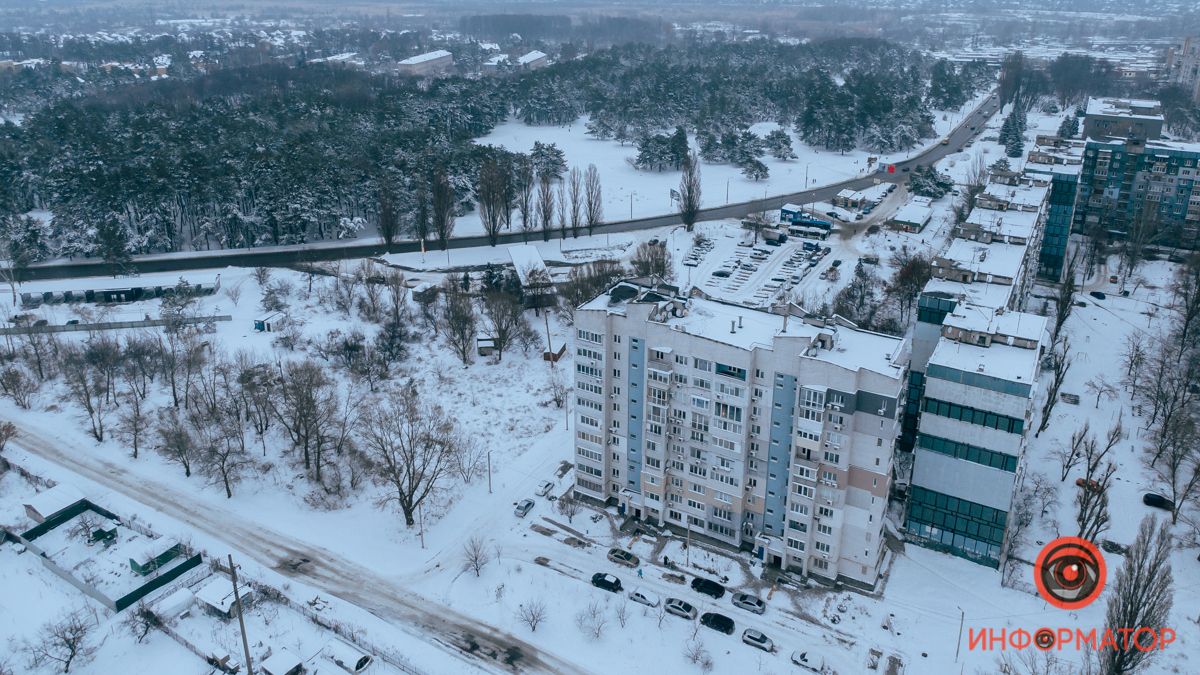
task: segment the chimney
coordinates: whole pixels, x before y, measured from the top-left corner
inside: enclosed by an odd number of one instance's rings
[[[740,329],[743,325],[743,316],[739,315],[737,325]]]
[[[736,324],[732,319],[731,322],[731,328],[730,333],[732,334],[736,333]]]

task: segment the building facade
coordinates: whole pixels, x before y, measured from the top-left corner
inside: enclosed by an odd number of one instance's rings
[[[845,321],[805,318],[797,306],[775,314],[679,294],[675,288],[640,280],[623,281],[575,311],[576,493],[617,505],[624,515],[704,535],[732,547],[750,548],[767,565],[874,589],[884,558],[882,526],[888,498],[907,350],[906,341],[857,329]]]
[[[448,73],[454,66],[453,54],[445,50],[436,50],[407,58],[397,63],[397,71],[402,74],[418,76],[434,76]]]
[[[1200,38],[1192,37],[1185,39],[1182,45],[1168,50],[1165,77],[1168,83],[1182,87],[1190,93],[1194,102],[1200,105]]]
[[[1164,121],[1160,102],[1152,100],[1106,98],[1089,98],[1086,108],[1082,135],[1083,139],[1134,138],[1144,140],[1153,140],[1161,137]]]
[[[1039,255],[1038,276],[1056,282],[1062,280],[1066,262],[1067,244],[1076,219],[1075,208],[1084,151],[1083,142],[1063,139],[1053,136],[1038,136],[1035,148],[1030,152],[1024,169],[1027,174],[1046,176],[1050,178],[1050,188],[1042,247]]]

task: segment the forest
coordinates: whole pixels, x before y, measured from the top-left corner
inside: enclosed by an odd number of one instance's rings
[[[546,193],[564,177],[561,165],[548,172],[541,160],[473,143],[512,114],[533,125],[568,123],[587,113],[590,134],[630,142],[662,132],[696,134],[705,161],[745,162],[767,151],[787,153],[785,137],[760,139],[746,129],[755,122],[776,121],[810,143],[838,151],[861,147],[876,151],[906,149],[931,132],[931,109],[958,107],[994,75],[982,66],[955,66],[882,41],[841,41],[798,46],[691,42],[662,48],[627,44],[514,77],[419,80],[301,61],[230,67],[162,80],[119,84],[92,94],[64,97],[0,131],[0,157],[6,158],[0,201],[9,248],[37,239],[44,244],[20,250],[22,265],[50,256],[98,256],[118,265],[132,254],[296,243],[357,236],[369,227],[387,238],[411,236],[444,240],[452,234],[454,217],[477,207],[483,179],[497,203],[499,227],[512,228],[516,209],[524,230],[538,229],[525,220],[549,215],[525,200],[534,187]],[[678,168],[679,142],[659,144],[671,157],[652,157],[648,169]],[[35,207],[54,213],[52,224],[15,216]]]

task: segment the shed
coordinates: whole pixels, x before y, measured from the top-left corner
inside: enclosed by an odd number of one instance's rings
[[[232,582],[230,578],[222,574],[213,574],[205,582],[195,593],[196,598],[200,603],[209,612],[225,618],[233,618],[237,616],[237,609],[234,600]],[[252,588],[245,586],[239,586],[239,594],[243,607],[247,606],[252,600],[254,594]]]
[[[520,281],[524,297],[524,303],[526,308],[552,307],[556,304],[556,291],[550,274],[538,250],[532,245],[525,244],[509,247],[508,251],[513,265]]]
[[[847,189],[843,189],[837,193],[833,201],[833,205],[848,208],[858,208],[862,206],[865,200],[863,193],[858,191]]]
[[[132,570],[143,576],[148,575],[179,556],[182,551],[182,545],[168,538],[157,538],[149,541],[137,556],[129,558],[129,563]]]
[[[899,209],[892,218],[892,222],[904,229],[911,232],[921,232],[930,221],[932,216],[932,208],[915,203],[909,203]]]
[[[354,646],[344,641],[335,639],[329,642],[322,651],[324,657],[347,672],[356,674],[364,672],[373,662],[373,656]]]
[[[259,665],[259,670],[266,675],[297,675],[304,672],[303,662],[295,655],[283,648],[272,652],[270,656],[263,660]]]
[[[254,330],[260,332],[276,332],[281,329],[286,324],[287,316],[282,312],[276,312],[259,319],[254,319]]]
[[[39,493],[24,504],[25,512],[31,519],[40,524],[60,512],[76,504],[86,498],[76,487],[67,483],[59,483],[53,487]]]
[[[160,616],[167,620],[173,619],[181,615],[189,609],[195,602],[195,596],[188,588],[181,588],[159,600],[155,604],[155,612]]]
[[[480,356],[489,356],[496,352],[495,342],[495,338],[488,336],[480,335],[476,337],[477,347],[477,354]]]

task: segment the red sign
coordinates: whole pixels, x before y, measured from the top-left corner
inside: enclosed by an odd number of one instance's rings
[[[889,164],[887,169],[887,173],[891,174],[895,173],[895,165],[893,164]]]

